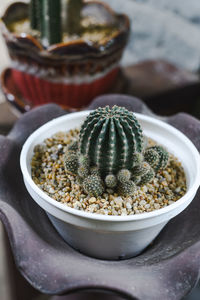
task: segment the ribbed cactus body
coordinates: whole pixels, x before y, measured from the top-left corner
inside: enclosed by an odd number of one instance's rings
[[[61,42],[62,40],[61,16],[61,0],[31,0],[30,2],[30,6],[29,11],[31,28],[39,31],[41,35],[44,45],[48,46],[49,45]]]
[[[107,106],[103,108],[99,108],[90,114],[86,119],[81,128],[79,141],[80,153],[88,156],[92,165],[96,165],[100,170],[103,175],[110,174],[108,173],[116,174],[121,169],[130,169],[134,166],[132,164],[133,160],[132,157],[135,152],[141,153],[143,149],[143,136],[141,127],[133,113],[122,107],[115,106],[111,108]]]
[[[40,0],[31,0],[29,6],[30,23],[32,29],[39,30],[40,30],[40,24],[42,16],[42,15],[39,14],[42,12],[42,1]]]

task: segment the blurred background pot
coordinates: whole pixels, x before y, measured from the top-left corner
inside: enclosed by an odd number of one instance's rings
[[[106,38],[100,38],[97,43],[92,43],[86,39],[79,39],[69,40],[46,46],[33,34],[13,30],[12,24],[28,19],[29,13],[29,4],[18,2],[11,4],[6,11],[2,19],[2,31],[12,62],[12,72],[14,80],[20,92],[26,100],[31,106],[35,106],[50,102],[54,102],[67,109],[79,109],[86,106],[94,97],[109,91],[116,79],[118,72],[118,64],[128,39],[130,23],[126,15],[114,13],[108,5],[98,1],[84,1],[81,14],[85,17],[91,17],[98,20],[101,25],[108,26],[115,24],[115,28],[111,34]]]

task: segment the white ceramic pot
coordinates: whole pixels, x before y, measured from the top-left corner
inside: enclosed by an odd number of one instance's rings
[[[185,195],[175,203],[161,209],[151,212],[128,216],[110,216],[90,213],[74,209],[56,201],[43,192],[33,181],[31,177],[31,162],[34,147],[48,137],[59,131],[67,131],[75,127],[79,127],[90,111],[84,111],[82,112],[74,113],[57,118],[47,123],[34,132],[27,140],[24,145],[21,153],[20,162],[25,184],[31,196],[47,213],[53,225],[66,242],[73,247],[83,253],[97,258],[106,259],[115,259],[132,257],[138,254],[148,246],[152,242],[169,220],[177,215],[187,207],[194,197],[200,184],[200,156],[197,150],[190,140],[178,130],[167,124],[161,121],[145,115],[135,114],[143,128],[144,134],[167,148],[169,152],[179,158],[185,170],[187,183],[187,191]]]

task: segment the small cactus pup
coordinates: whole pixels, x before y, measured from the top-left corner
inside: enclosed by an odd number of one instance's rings
[[[169,159],[169,154],[162,146],[158,145],[148,148],[147,149],[144,154],[145,159],[152,167],[156,172],[162,169],[165,169],[167,166]]]
[[[86,178],[83,182],[83,188],[86,193],[91,196],[95,196],[96,197],[101,196],[104,191],[104,188],[103,183],[100,177],[96,175],[91,175],[87,177]]]
[[[72,175],[77,175],[78,169],[78,158],[77,153],[69,151],[68,153],[68,150],[65,154],[64,159],[64,168],[65,166],[66,173],[68,173]]]
[[[80,35],[82,30],[82,26],[81,22],[82,18],[81,13],[83,6],[83,1],[81,0],[68,0],[67,7],[67,19],[66,24],[67,22],[67,32],[71,35]]]

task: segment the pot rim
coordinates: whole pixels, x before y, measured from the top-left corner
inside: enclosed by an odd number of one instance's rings
[[[195,161],[195,165],[197,166],[197,172],[195,178],[190,187],[187,191],[186,194],[174,203],[167,206],[151,212],[146,212],[134,215],[124,216],[114,216],[97,214],[78,210],[73,208],[71,208],[64,204],[58,202],[49,196],[35,184],[28,170],[27,162],[27,157],[31,144],[43,133],[49,128],[53,127],[53,125],[66,119],[70,118],[86,116],[92,111],[90,110],[86,110],[84,111],[71,113],[54,119],[46,123],[40,127],[29,136],[23,146],[20,156],[20,165],[22,173],[24,177],[34,192],[40,196],[44,200],[51,205],[57,208],[62,211],[78,217],[106,222],[126,222],[143,220],[148,219],[162,215],[174,210],[188,201],[188,198],[193,198],[200,184],[200,155],[198,151],[192,142],[181,132],[177,129],[170,125],[158,119],[138,113],[133,112],[139,120],[149,121],[159,127],[161,127],[178,136],[190,149],[191,155]]]
[[[35,37],[29,34],[24,33],[18,34],[11,32],[8,28],[6,24],[6,20],[13,9],[14,8],[19,5],[28,6],[28,3],[23,2],[19,1],[13,3],[8,6],[1,18],[2,27],[2,31],[8,40],[17,41],[25,46],[25,41],[27,41],[26,47],[30,49],[30,45],[34,46],[34,51],[38,51],[42,57],[47,57],[48,55],[49,58],[62,57],[62,58],[69,57],[75,58],[81,56],[85,56],[85,54],[79,54],[75,55],[69,54],[65,54],[63,50],[64,48],[68,49],[74,47],[75,49],[79,49],[84,46],[84,53],[87,52],[87,55],[95,56],[104,55],[119,49],[123,48],[127,41],[130,29],[130,22],[128,16],[124,14],[118,14],[107,4],[98,0],[94,0],[90,1],[88,0],[84,0],[85,4],[99,4],[103,6],[110,14],[124,20],[121,23],[123,28],[120,28],[120,24],[119,26],[116,35],[104,43],[99,42],[97,45],[94,45],[88,41],[82,39],[72,40],[74,41],[63,42],[51,45],[45,48]],[[121,39],[122,43],[119,43],[119,39]]]

